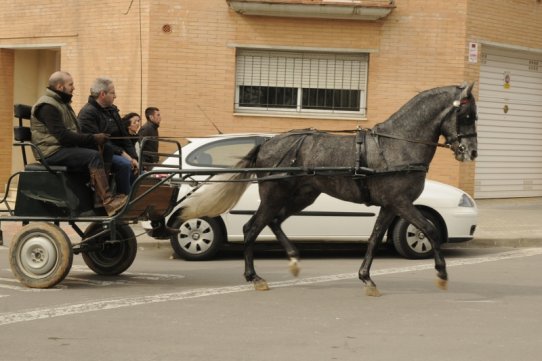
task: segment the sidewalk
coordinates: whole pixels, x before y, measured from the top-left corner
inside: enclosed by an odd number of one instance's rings
[[[481,199],[476,201],[479,211],[479,219],[477,229],[473,240],[464,244],[471,247],[492,246],[527,247],[542,246],[542,197],[529,198],[493,199]]]
[[[542,246],[542,197],[534,198],[490,199],[476,200],[479,211],[479,218],[474,240],[465,243],[449,244],[454,247],[487,247],[491,246],[522,247],[531,247]],[[21,224],[14,222],[2,222],[1,227],[3,234],[4,246],[7,246],[14,233],[21,228]],[[169,241],[159,241],[144,234],[138,237],[138,243],[143,245],[161,247],[165,244],[169,245]],[[80,240],[79,236],[67,225],[62,226],[70,238]],[[140,235],[143,231],[140,224],[131,225],[136,235]]]

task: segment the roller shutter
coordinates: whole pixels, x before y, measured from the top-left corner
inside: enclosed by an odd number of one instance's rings
[[[482,50],[481,60],[478,111],[479,120],[478,125],[479,156],[476,163],[475,198],[501,198],[542,196],[542,54],[484,46]]]

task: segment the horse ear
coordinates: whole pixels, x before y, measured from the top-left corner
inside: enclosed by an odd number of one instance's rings
[[[460,99],[464,99],[470,97],[472,94],[472,90],[475,84],[475,82],[472,82],[469,86],[465,81],[462,86],[459,88],[462,88],[463,89],[461,93]]]

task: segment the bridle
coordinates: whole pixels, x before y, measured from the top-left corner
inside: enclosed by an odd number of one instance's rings
[[[456,135],[451,137],[447,137],[446,143],[449,144],[450,149],[455,141],[458,143],[457,149],[457,153],[462,154],[466,153],[466,148],[461,142],[462,139],[471,138],[477,137],[477,132],[467,133],[461,133],[460,128],[462,122],[469,121],[471,116],[470,109],[464,117],[459,118],[459,114],[461,111],[461,107],[466,105],[470,105],[471,101],[469,97],[468,97],[453,102],[453,111],[455,111],[457,119],[456,120]],[[474,114],[474,118],[471,122],[476,122],[476,114]]]
[[[380,132],[375,129],[364,129],[374,137],[380,137],[404,141],[412,143],[428,145],[428,146],[441,147],[451,149],[454,142],[458,142],[457,152],[461,154],[465,153],[466,149],[464,145],[460,143],[462,139],[477,137],[477,132],[463,134],[460,131],[460,127],[461,119],[456,119],[456,133],[454,136],[446,137],[446,143],[434,142],[430,142],[416,139],[412,139],[401,137],[394,135]],[[440,126],[441,130],[445,121],[455,112],[457,117],[459,112],[461,111],[461,107],[470,104],[470,98],[462,98],[464,99],[454,101],[450,107],[446,115],[442,117]],[[470,112],[465,116],[468,120],[470,117]]]

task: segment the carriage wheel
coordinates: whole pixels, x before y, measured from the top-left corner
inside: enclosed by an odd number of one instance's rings
[[[137,244],[135,235],[132,229],[127,224],[116,224],[116,237],[120,242],[110,242],[110,232],[105,234],[92,240],[100,245],[99,249],[94,249],[90,251],[83,251],[82,256],[85,263],[91,270],[100,275],[116,275],[120,274],[129,268],[134,261],[137,253]],[[103,225],[100,223],[91,223],[84,232],[84,239],[103,231]]]
[[[421,230],[401,217],[393,228],[393,243],[396,250],[403,257],[410,259],[423,259],[431,257],[433,254],[433,249],[429,240]],[[441,238],[443,241],[445,236],[441,228],[441,224],[438,220],[432,213],[422,210],[421,211],[425,218],[429,220],[432,224],[436,226],[438,231],[441,232]]]
[[[11,268],[14,275],[22,284],[32,288],[49,288],[54,286],[63,280],[67,275],[71,269],[73,257],[72,246],[70,240],[64,231],[60,228],[52,224],[40,222],[26,225],[13,237],[9,251]]]
[[[204,217],[191,219],[184,221],[178,219],[173,223],[172,227],[180,229],[180,233],[171,237],[170,242],[176,254],[180,257],[186,260],[197,261],[212,259],[222,247],[225,241],[220,219],[219,217],[213,218]]]

